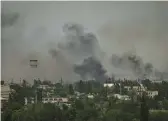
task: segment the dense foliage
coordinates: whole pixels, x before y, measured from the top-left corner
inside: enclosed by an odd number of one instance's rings
[[[44,83],[49,85],[54,86],[54,94],[63,97],[72,96],[76,97],[70,99],[71,107],[64,104],[44,104],[40,101],[36,104],[32,104],[24,105],[24,97],[34,97],[38,85],[43,82],[35,81],[35,83],[32,87],[26,86],[26,81],[23,82],[22,86],[14,84],[10,87],[16,91],[10,95],[9,101],[7,107],[2,114],[2,121],[61,121],[168,121],[168,111],[164,111],[168,109],[168,101],[166,97],[162,99],[161,97],[167,93],[163,92],[166,91],[165,86],[163,85],[167,85],[167,83],[161,84],[152,84],[146,81],[145,83],[148,88],[155,88],[159,89],[159,96],[154,98],[155,99],[145,97],[145,93],[142,98],[135,100],[134,96],[136,95],[134,91],[127,93],[132,97],[130,101],[121,101],[116,98],[112,97],[107,97],[107,93],[115,93],[121,91],[117,89],[118,87],[117,83],[112,89],[104,88],[99,82],[93,81],[80,81],[73,84],[68,84],[64,85],[60,83],[53,85],[48,82]],[[79,98],[76,98],[78,96],[74,93],[77,91],[85,94],[84,96],[79,96]],[[41,90],[39,90],[38,95],[38,100],[41,100],[42,94]],[[94,94],[94,98],[92,99],[87,98],[87,94]],[[122,93],[126,93],[123,89]],[[129,81],[125,83],[130,83]]]

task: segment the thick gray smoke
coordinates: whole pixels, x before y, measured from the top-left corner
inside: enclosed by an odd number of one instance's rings
[[[144,68],[147,75],[149,75],[153,73],[154,68],[152,64],[150,63],[146,63]]]
[[[80,65],[75,65],[74,67],[74,71],[78,74],[84,79],[88,79],[88,77],[96,80],[97,81],[105,81],[107,78],[106,74],[105,76],[106,72],[106,71],[100,62],[92,57],[90,57],[86,59],[85,58],[82,64]]]
[[[82,25],[73,23],[68,23],[63,26],[63,31],[65,35],[64,39],[64,43],[60,43],[58,44],[58,48],[65,53],[67,57],[75,63],[77,63],[84,59],[89,57],[92,56],[95,58],[100,59],[100,56],[102,56],[102,54],[98,41],[96,37],[93,33],[88,33],[84,31],[84,27]]]
[[[168,41],[168,18],[167,14],[168,4],[159,2],[137,3],[131,2],[127,5],[124,1],[119,3],[113,2],[105,2],[103,3],[87,2],[82,3],[82,7],[80,2],[53,2],[41,4],[42,3],[24,2],[16,2],[2,1],[2,19],[1,23],[2,27],[1,31],[2,39],[2,79],[7,80],[24,78],[31,82],[32,76],[53,81],[59,80],[62,77],[64,81],[71,81],[80,79],[81,77],[86,78],[97,78],[97,74],[89,75],[83,70],[83,75],[87,75],[86,77],[74,71],[74,67],[89,65],[83,63],[90,58],[97,61],[102,66],[102,70],[106,70],[107,75],[115,74],[117,78],[136,78],[145,74],[148,76],[156,76],[165,78],[166,73],[162,72],[168,72],[168,47],[167,49]],[[131,57],[126,59],[120,59],[123,57],[118,55],[131,50],[135,48],[136,52],[140,57],[131,55]],[[39,63],[38,68],[34,69],[30,68],[29,61],[32,59],[37,59]],[[111,59],[109,63],[112,54],[116,54],[117,59],[113,59],[114,66],[111,66]],[[94,72],[95,68],[92,68],[91,72]],[[69,21],[75,23],[68,23]]]
[[[99,81],[101,80],[102,81],[106,78],[105,75],[106,71],[103,66],[99,60],[99,57],[102,55],[101,50],[97,40],[94,34],[92,33],[86,33],[82,25],[72,23],[68,23],[63,26],[63,31],[65,35],[65,43],[59,43],[58,46],[59,51],[63,53],[61,54],[70,62],[74,72],[79,75],[80,75],[82,79],[93,79],[93,78]],[[52,56],[53,57],[59,58],[58,56],[59,52],[55,49],[50,49],[49,52]],[[80,61],[83,61],[82,65],[76,65],[76,63],[82,62]]]
[[[142,76],[143,75],[144,67],[143,69],[144,65],[143,62],[141,58],[135,55],[128,53],[124,53],[121,57],[116,55],[112,55],[112,63],[114,67],[123,69],[127,71],[132,71],[138,78],[138,76]]]
[[[7,25],[7,27],[12,26],[16,23],[19,17],[19,14],[17,13],[4,13],[4,11],[1,15],[1,19],[2,17],[1,21],[1,25],[2,27],[6,27]]]
[[[143,77],[149,78],[153,77],[158,78],[162,78],[166,77],[166,73],[160,72],[156,70],[151,63],[144,63],[144,62],[141,57],[136,55],[136,54],[131,53],[127,52],[129,53],[125,53],[121,56],[119,56],[115,54],[113,54],[111,59],[112,63],[112,64],[115,68],[119,68],[124,70],[126,71],[130,71],[138,78],[145,78]]]

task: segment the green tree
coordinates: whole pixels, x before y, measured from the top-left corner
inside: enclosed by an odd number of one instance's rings
[[[37,93],[36,91],[37,96],[37,100],[38,102],[42,102],[42,89],[37,89]]]
[[[85,85],[84,81],[80,80],[81,81],[77,82],[76,87],[77,85],[77,89],[80,93],[84,93],[85,91]]]
[[[74,105],[77,110],[83,110],[84,109],[84,105],[82,101],[83,100],[75,100],[75,104]]]
[[[119,121],[121,117],[120,116],[120,110],[116,109],[112,109],[107,112],[106,113],[103,119],[103,121]]]
[[[24,105],[24,100],[25,102],[24,98],[27,97],[34,97],[35,95],[35,93],[33,92],[35,92],[33,88],[29,87],[21,87],[21,86],[17,84],[14,84],[9,87],[14,90],[15,90],[15,92],[11,93],[10,97],[9,102],[14,103],[12,102],[17,102],[23,105]]]
[[[137,98],[137,95],[135,90],[133,89],[129,91],[128,94],[131,98],[131,102],[133,103],[136,102]]]
[[[1,116],[1,120],[4,121],[11,121],[12,117],[12,110],[10,109],[8,109],[4,111]]]
[[[27,81],[24,79],[23,78],[22,86],[25,87],[27,86]]]
[[[73,95],[74,93],[73,85],[71,83],[69,86],[69,94]]]
[[[92,85],[91,81],[88,81],[86,87],[87,85],[87,93],[92,93]]]
[[[143,93],[141,101],[140,115],[140,121],[148,121],[149,111],[145,98],[145,96]]]

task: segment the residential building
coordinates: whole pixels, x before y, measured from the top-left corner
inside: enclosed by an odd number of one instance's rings
[[[1,108],[4,108],[6,103],[8,102],[9,97],[10,93],[14,90],[10,89],[10,86],[8,84],[4,84],[2,85],[1,86],[1,98],[0,96],[1,100]]]
[[[124,86],[124,88],[128,91],[132,90],[131,89],[131,86]]]
[[[109,87],[110,88],[114,86],[114,84],[112,83],[104,83],[104,87]]]
[[[147,91],[147,93],[148,97],[153,98],[158,95],[158,91]]]
[[[54,88],[48,85],[40,85],[36,88],[47,90],[45,89],[52,89]]]
[[[43,98],[42,101],[44,103],[68,103],[68,98],[59,98],[55,97],[52,97],[48,98]]]
[[[156,83],[160,84],[164,81],[158,80],[154,80],[150,82],[152,83]]]
[[[145,91],[147,88],[143,86],[132,86],[134,87],[128,86],[124,86],[125,90],[126,88],[128,92],[129,91],[133,89],[134,90],[138,92],[143,91]]]
[[[131,98],[127,95],[114,94],[114,97],[118,98],[120,100],[131,100]]]
[[[13,91],[12,88],[11,90],[9,85],[1,85],[1,99],[8,101],[10,93]]]
[[[88,96],[88,98],[93,99],[94,97],[94,95],[88,94],[87,98]]]
[[[42,103],[68,103],[69,99],[68,101],[68,98],[64,98],[52,97],[44,97],[46,98],[42,98]],[[35,103],[35,98],[31,97],[33,98],[30,98],[29,101],[26,97],[25,100],[25,105],[29,103],[33,103],[31,104]]]

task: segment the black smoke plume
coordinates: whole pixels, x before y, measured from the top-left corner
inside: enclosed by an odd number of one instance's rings
[[[92,57],[90,57],[86,59],[85,58],[82,64],[80,65],[74,65],[74,72],[75,72],[80,75],[83,79],[86,79],[91,78],[96,80],[97,81],[103,81],[107,79],[107,76],[104,74],[106,74],[106,70],[105,70],[100,62]]]

